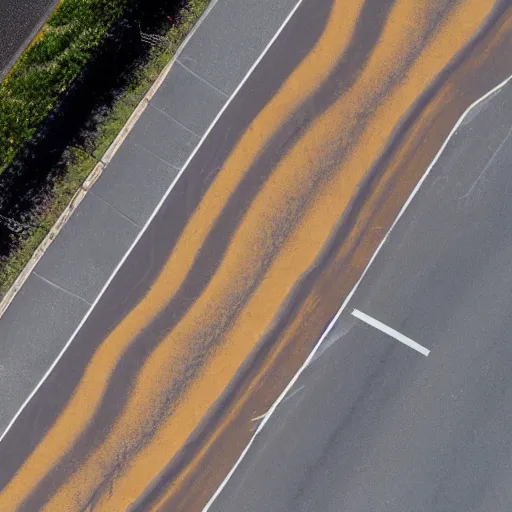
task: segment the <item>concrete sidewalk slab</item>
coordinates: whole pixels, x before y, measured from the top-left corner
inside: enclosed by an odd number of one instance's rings
[[[181,125],[175,120],[163,112],[152,107],[150,103],[133,128],[131,133],[127,140],[135,140],[137,144],[150,151],[170,165],[177,169],[182,167],[190,154],[199,141],[199,137]],[[108,172],[108,165],[107,168],[105,172]]]
[[[89,193],[79,206],[72,217],[35,268],[36,273],[63,289],[92,303],[95,299],[111,273],[141,229],[93,193]]]
[[[94,194],[101,198],[137,224],[141,226],[148,220],[161,198],[179,171],[134,142],[134,138],[129,138],[118,150],[107,168],[109,172],[103,173],[96,183],[93,190]]]
[[[180,61],[190,69],[218,89],[229,95],[234,91],[247,71],[267,44],[283,21],[296,4],[296,0],[224,0],[217,3],[194,36],[180,55]]]
[[[0,388],[1,392],[0,409],[0,426],[4,429],[34,387],[34,376],[41,378],[55,359],[62,347],[60,343],[50,342],[68,339],[90,306],[86,302],[51,285],[32,273],[1,319],[0,330]]]
[[[226,101],[228,97],[191,72],[177,61],[164,81],[150,102],[151,105],[165,113],[199,136],[203,135]]]

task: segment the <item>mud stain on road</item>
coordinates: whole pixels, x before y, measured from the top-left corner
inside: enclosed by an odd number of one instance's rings
[[[76,386],[70,400],[40,442],[0,494],[0,509],[81,510],[94,504],[94,510],[124,510],[139,499],[136,509],[200,510],[245,445],[255,425],[250,420],[267,409],[294,374],[357,279],[400,208],[460,114],[477,97],[501,80],[508,67],[503,58],[510,50],[510,11],[498,8],[501,3],[478,0],[395,0],[379,22],[376,43],[359,63],[354,80],[315,110],[313,98],[330,80],[342,84],[341,60],[362,58],[353,43],[359,18],[376,0],[346,2],[334,0],[323,32],[314,46],[241,137],[192,214],[150,291],[99,346]],[[229,229],[219,220],[248,174],[266,177],[249,189]],[[122,381],[126,396],[100,429],[94,422],[110,387]],[[209,268],[194,296],[185,294],[183,284],[193,271],[196,260],[214,252],[214,243],[222,243],[216,258],[202,260]],[[131,346],[145,342],[150,346],[130,378],[115,373]],[[275,148],[272,168],[263,170],[261,156],[274,144],[284,126],[292,116],[297,128],[286,144]],[[158,334],[151,330],[159,322]]]

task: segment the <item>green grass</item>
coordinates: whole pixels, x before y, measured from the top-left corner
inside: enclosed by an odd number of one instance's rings
[[[63,156],[67,170],[55,183],[46,207],[37,220],[37,226],[18,246],[8,259],[0,265],[0,295],[5,294],[67,206],[75,194],[97,163],[96,159],[101,157],[111,144],[159,74],[175,53],[181,43],[209,4],[210,0],[188,0],[187,5],[180,13],[179,22],[168,31],[163,42],[152,49],[149,60],[137,73],[127,89],[116,101],[112,109],[101,121],[92,142],[94,158],[88,154],[76,148],[69,148]],[[82,3],[87,5],[108,4],[122,5],[126,1],[95,1],[65,0],[61,9],[69,2],[70,6],[62,12],[59,8],[51,19],[52,27],[66,26],[67,21],[73,19],[73,9],[79,9]],[[62,55],[65,44],[61,38],[52,38],[51,42],[46,42],[41,47],[39,41],[24,59],[30,54],[30,61],[48,62],[47,58]],[[26,140],[34,134],[26,122],[15,135],[17,141]],[[0,90],[0,139],[5,135],[2,114],[2,106],[3,99]],[[4,150],[10,156],[16,143],[14,142],[5,150],[0,141],[0,156]],[[17,70],[12,71],[6,84],[11,84],[16,78]],[[26,108],[20,106],[16,115],[22,115]],[[94,19],[92,11],[89,19]],[[48,107],[47,114],[52,108]],[[4,167],[0,166],[0,173]]]
[[[41,123],[56,105],[62,93],[66,91],[92,56],[108,30],[121,15],[129,0],[64,0],[50,17],[38,39],[23,55],[0,85],[0,173],[4,171],[13,160],[20,149],[33,137]]]

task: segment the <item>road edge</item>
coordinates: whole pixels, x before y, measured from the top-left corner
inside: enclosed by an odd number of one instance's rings
[[[301,375],[313,360],[316,354],[350,301],[396,225],[407,209],[447,146],[453,136],[471,111],[504,87],[512,80],[512,74],[469,105],[459,118],[429,165],[401,208],[398,214],[370,259],[359,278],[326,328],[304,362],[275,401],[264,415],[255,432],[238,458],[235,463],[202,510],[202,512],[209,512],[211,507],[222,492],[246,456],[254,442],[277,408],[295,384]]]
[[[295,4],[277,30],[245,74],[235,89],[215,117],[177,174],[148,219],[143,226],[130,246],[112,272],[95,299],[62,349],[34,388],[9,422],[7,426],[0,434],[0,443],[3,441],[24,410],[46,381],[62,358],[89,317],[119,271],[153,220],[160,210],[183,173],[187,170],[188,166],[224,113],[255,70],[304,1],[305,0],[294,0]],[[179,56],[189,38],[186,39],[162,73],[163,74],[170,69]],[[196,25],[197,29],[207,15],[219,1],[213,0]],[[113,155],[121,143],[114,142],[106,153],[106,156],[112,148],[112,154],[108,154],[109,158]],[[161,82],[158,78],[148,93],[156,91]],[[145,98],[140,105],[143,111],[147,102]],[[190,36],[196,31],[192,30]]]

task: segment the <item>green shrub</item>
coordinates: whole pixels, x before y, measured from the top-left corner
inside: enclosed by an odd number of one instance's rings
[[[107,31],[120,16],[130,0],[63,0],[60,6],[51,16],[40,37],[15,65],[8,76],[0,86],[0,173],[9,165],[23,145],[33,137],[41,123],[56,105],[61,94],[66,91],[91,57]]]

